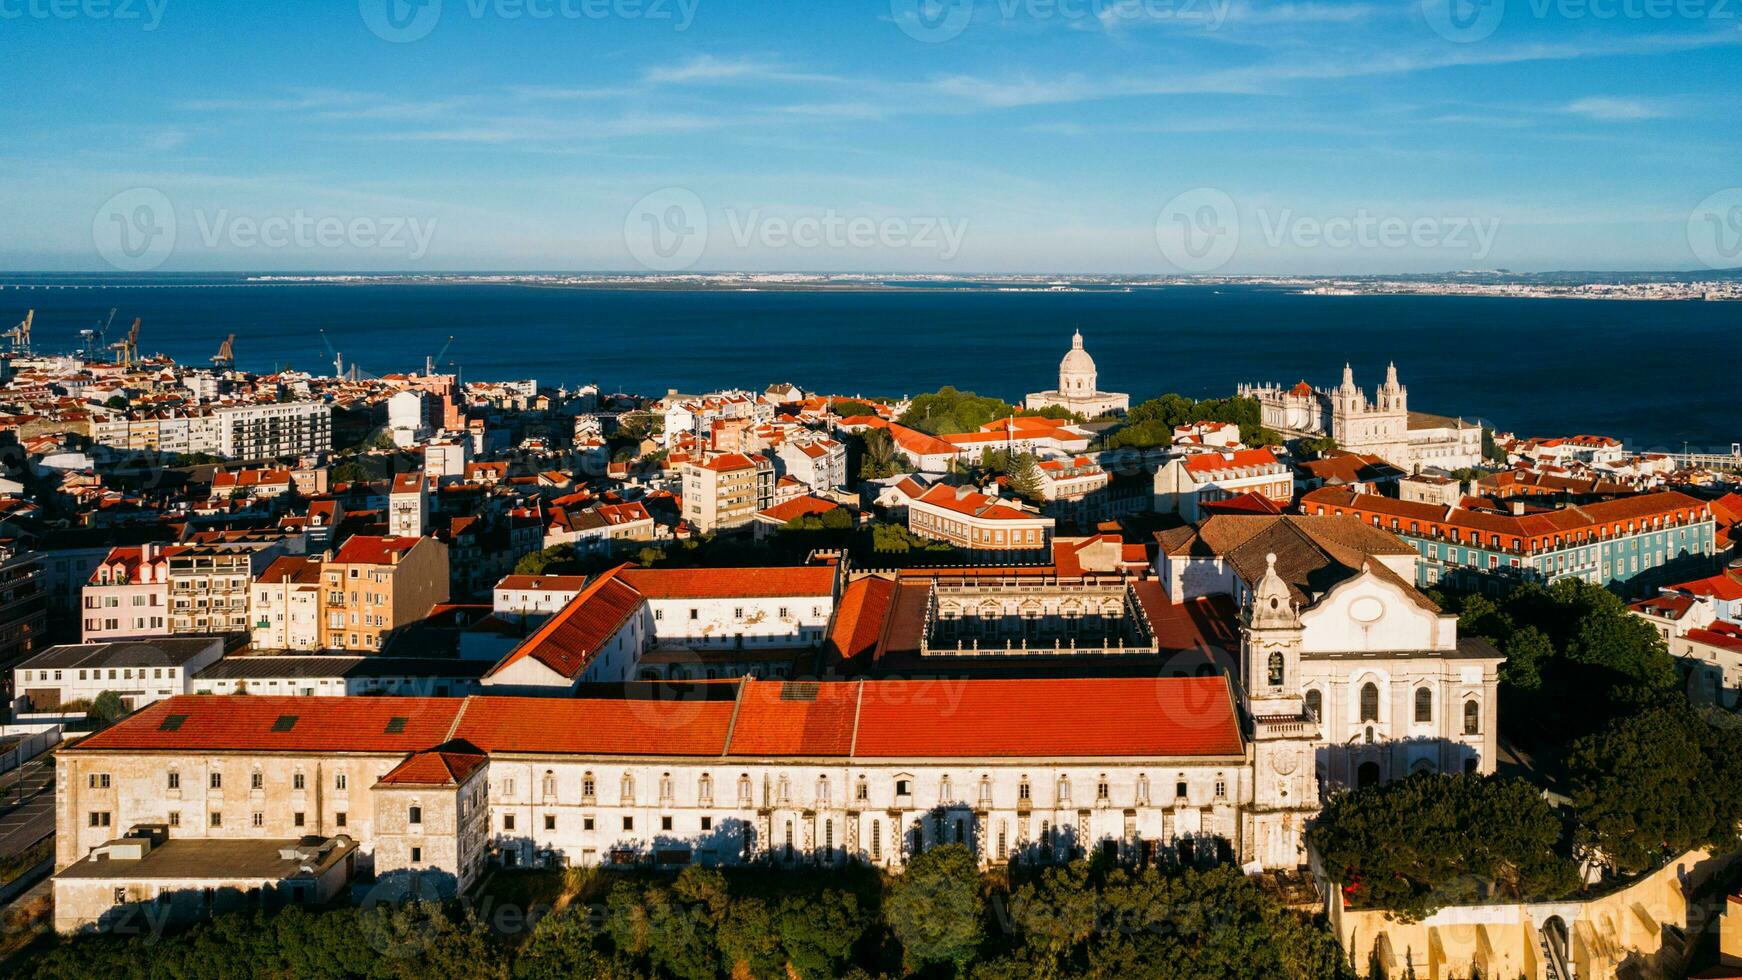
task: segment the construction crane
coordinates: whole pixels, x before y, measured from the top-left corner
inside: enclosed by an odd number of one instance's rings
[[[426,365],[425,376],[433,376],[436,372],[436,366],[448,352],[454,341],[454,336],[449,336],[446,343],[439,353],[433,357],[426,358]]]
[[[116,364],[131,368],[138,359],[138,336],[143,318],[136,318],[133,323],[126,339],[110,345],[110,349],[116,352]]]
[[[235,365],[234,347],[233,346],[236,335],[232,332],[221,344],[217,354],[210,359],[214,367],[220,369],[233,369]]]
[[[31,330],[34,317],[34,309],[28,311],[24,320],[5,333],[5,338],[11,342],[14,351],[28,353],[31,343]]]

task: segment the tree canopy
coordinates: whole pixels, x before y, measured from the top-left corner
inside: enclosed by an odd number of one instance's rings
[[[982,426],[996,419],[1008,417],[1018,412],[1015,407],[995,397],[980,396],[972,392],[963,392],[946,385],[937,392],[916,396],[899,419],[900,424],[934,435],[944,435],[978,431]]]
[[[1734,716],[1720,712],[1704,714],[1673,693],[1660,704],[1616,719],[1600,731],[1573,742],[1567,761],[1569,792],[1578,824],[1576,839],[1580,857],[1624,874],[1647,870],[1659,860],[1694,848],[1716,845],[1732,849],[1737,843],[1737,828],[1742,819],[1742,733]]]
[[[1533,785],[1521,779],[1473,774],[1418,773],[1404,780],[1345,793],[1333,799],[1308,834],[1308,840],[1352,904],[1386,909],[1405,919],[1418,919],[1445,905],[1471,903],[1493,894],[1517,900],[1553,899],[1570,894],[1580,884],[1576,867],[1561,847],[1566,827]]]
[[[1127,414],[1125,424],[1107,438],[1108,448],[1148,448],[1171,445],[1175,427],[1192,423],[1214,421],[1238,424],[1243,444],[1254,447],[1277,445],[1282,441],[1279,436],[1263,427],[1261,409],[1256,399],[1236,397],[1196,401],[1181,395],[1169,393],[1136,405]]]

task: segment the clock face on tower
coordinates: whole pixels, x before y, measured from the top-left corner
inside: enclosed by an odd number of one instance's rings
[[[1293,773],[1298,766],[1299,762],[1296,751],[1291,749],[1277,752],[1272,758],[1271,765],[1274,771],[1281,775],[1288,775]]]

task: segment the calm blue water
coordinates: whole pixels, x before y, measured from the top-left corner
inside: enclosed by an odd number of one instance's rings
[[[581,289],[510,285],[427,284],[215,286],[160,280],[78,289],[0,289],[0,326],[10,326],[33,306],[38,350],[73,349],[79,329],[99,322],[116,306],[116,333],[142,315],[141,348],[201,365],[233,331],[241,367],[260,371],[286,365],[326,374],[332,361],[317,331],[324,327],[347,361],[372,374],[417,370],[454,335],[448,359],[473,379],[535,378],[548,385],[597,382],[611,389],[654,394],[791,381],[809,389],[848,394],[908,394],[948,384],[1014,400],[1027,391],[1052,387],[1072,330],[1079,324],[1100,367],[1102,387],[1143,399],[1169,390],[1195,396],[1225,396],[1242,380],[1336,384],[1345,359],[1354,362],[1357,382],[1371,389],[1394,358],[1415,409],[1476,418],[1524,435],[1593,432],[1620,436],[1637,448],[1727,447],[1742,437],[1742,403],[1736,385],[1742,303],[1656,303],[1455,297],[1314,297],[1258,286],[1179,286],[1123,292],[1023,293],[970,290],[763,292]]]

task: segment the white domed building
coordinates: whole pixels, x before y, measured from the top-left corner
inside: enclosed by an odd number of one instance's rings
[[[1110,414],[1122,414],[1129,409],[1129,394],[1105,392],[1097,390],[1097,368],[1094,360],[1084,348],[1082,335],[1079,331],[1074,334],[1072,348],[1060,363],[1059,385],[1056,390],[1031,393],[1026,396],[1025,407],[1034,410],[1055,406],[1063,407],[1086,418]]]

